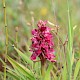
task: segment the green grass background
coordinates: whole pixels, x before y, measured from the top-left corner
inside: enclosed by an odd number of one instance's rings
[[[68,15],[68,5],[69,3],[71,21],[71,25],[74,29],[73,35],[74,33],[73,40],[73,48],[72,46],[74,53],[74,66],[73,64],[72,69],[73,73],[75,71],[75,67],[78,59],[80,59],[80,0],[69,0],[69,2],[67,5],[67,0],[6,0],[6,4],[7,18],[8,29],[9,37],[8,54],[9,55],[12,57],[17,58],[17,54],[14,50],[12,46],[12,44],[16,45],[16,41],[15,43],[16,38],[16,34],[15,30],[17,26],[18,28],[18,47],[22,52],[26,53],[26,55],[30,57],[31,53],[29,52],[29,48],[31,43],[30,38],[32,37],[31,35],[31,31],[32,29],[37,27],[36,25],[39,19],[40,20],[47,20],[59,26],[58,37],[54,35],[54,40],[55,44],[54,49],[55,47],[55,53],[57,56],[57,58],[56,58],[59,64],[58,64],[57,68],[61,66],[65,65],[64,62],[65,58],[63,46],[62,44],[63,43],[65,42],[67,36],[69,32],[68,27],[68,20],[69,22]],[[4,15],[2,1],[0,0],[0,58],[3,59],[2,56],[4,56],[5,50],[5,34],[4,19]],[[65,53],[67,56],[67,46],[65,46]],[[27,66],[26,63],[21,60],[21,63]],[[59,37],[62,42],[61,44],[61,42],[58,41],[58,39]],[[77,80],[79,80],[80,79],[79,76],[80,76],[78,73],[78,77]],[[0,78],[2,78],[2,74],[3,76],[2,72]],[[49,26],[53,28],[55,27],[51,26]],[[37,72],[39,72],[38,70]],[[66,70],[66,67],[65,68]],[[80,71],[79,72],[80,74]]]

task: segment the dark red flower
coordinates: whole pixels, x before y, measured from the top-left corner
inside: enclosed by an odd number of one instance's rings
[[[31,40],[32,40],[31,50],[30,51],[32,51],[33,54],[31,55],[31,60],[35,61],[37,57],[41,57],[42,56],[45,59],[49,60],[49,61],[51,61],[51,62],[55,62],[56,60],[54,60],[55,56],[54,56],[54,49],[53,49],[54,43],[53,43],[53,35],[50,32],[51,29],[48,26],[46,26],[47,21],[43,21],[41,20],[38,22],[37,26],[38,26],[38,29],[34,29],[34,30],[32,30],[32,34],[33,36]],[[42,55],[40,56],[40,55]]]

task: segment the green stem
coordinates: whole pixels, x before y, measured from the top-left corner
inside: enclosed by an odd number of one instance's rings
[[[38,56],[40,57],[41,61],[41,71],[42,79],[44,80],[46,67],[46,60],[43,56],[43,55]]]
[[[18,49],[18,32],[16,32],[16,46]]]
[[[6,80],[6,65],[7,59],[8,47],[8,31],[6,19],[6,9],[5,0],[2,0],[3,4],[4,12],[4,20],[5,30],[6,38],[5,43],[6,47],[5,54],[5,58],[4,71],[4,80]]]
[[[44,79],[45,73],[45,62],[44,64],[41,60],[41,74]]]
[[[18,27],[15,28],[16,36],[16,40],[15,38],[16,44],[17,49],[18,47]]]
[[[18,48],[18,27],[15,28],[15,34],[16,32],[15,37],[16,48]],[[20,56],[18,54],[18,59],[17,59],[19,63],[20,61]]]

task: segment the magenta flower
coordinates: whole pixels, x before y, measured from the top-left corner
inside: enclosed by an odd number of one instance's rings
[[[37,57],[40,57],[40,59],[43,59],[43,58],[46,59],[52,62],[53,62],[57,61],[53,59],[55,58],[54,54],[54,50],[53,47],[54,45],[53,40],[53,36],[50,32],[51,29],[47,26],[46,27],[47,21],[44,21],[40,20],[37,25],[38,27],[38,29],[36,29],[32,30],[32,34],[33,36],[31,40],[32,40],[31,50],[29,51],[32,51],[33,54],[31,56],[31,60],[35,61]],[[41,58],[41,57],[42,57],[42,58]]]

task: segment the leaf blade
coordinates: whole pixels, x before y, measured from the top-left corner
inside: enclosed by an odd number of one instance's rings
[[[19,63],[18,63],[14,60],[8,56],[7,57],[8,61],[12,64],[12,66],[22,73],[24,74],[22,75],[28,76],[26,77],[32,80],[35,80],[34,76],[30,70],[26,68],[25,70]]]

